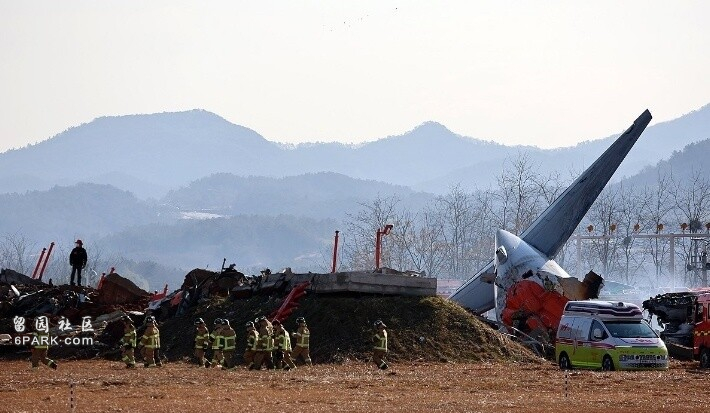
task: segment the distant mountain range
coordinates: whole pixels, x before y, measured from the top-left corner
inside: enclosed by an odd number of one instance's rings
[[[582,143],[572,147],[549,150],[528,146],[506,146],[483,140],[461,136],[434,122],[427,122],[406,133],[359,145],[316,143],[289,146],[268,141],[251,129],[232,124],[212,113],[202,110],[184,112],[106,117],[72,128],[40,143],[0,154],[0,193],[50,188],[55,185],[70,185],[80,182],[107,184],[132,192],[140,198],[160,198],[170,190],[213,174],[226,173],[244,177],[259,176],[279,178],[309,173],[332,172],[359,179],[374,180],[434,193],[445,193],[451,185],[460,184],[466,189],[486,187],[495,181],[504,161],[525,154],[543,170],[578,171],[589,165],[616,136]],[[620,169],[617,176],[629,176],[694,142],[710,138],[710,104],[700,109],[677,119],[649,127]],[[639,112],[629,112],[629,124],[619,125],[619,132],[629,126]]]
[[[667,159],[659,161],[656,165],[643,168],[640,172],[632,176],[625,180],[625,184],[629,184],[635,186],[651,186],[656,185],[659,176],[672,177],[675,182],[681,184],[685,182],[689,182],[696,175],[710,179],[710,138],[702,141],[689,144],[681,151],[674,151],[671,156]]]

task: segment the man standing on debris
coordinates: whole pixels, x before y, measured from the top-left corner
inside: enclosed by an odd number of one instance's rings
[[[75,285],[74,281],[75,273],[77,276],[77,285],[81,287],[81,275],[82,269],[87,265],[88,257],[86,251],[83,247],[83,243],[81,239],[77,239],[75,243],[75,247],[70,253],[69,262],[72,268],[70,279],[70,285],[73,286]]]
[[[212,348],[213,352],[211,364],[212,367],[220,367],[224,360],[223,353],[222,348],[223,350],[222,323],[223,323],[222,319],[218,318],[214,320],[214,326],[213,331],[210,337],[212,344]]]
[[[388,364],[386,362],[384,358],[388,352],[387,343],[387,331],[385,330],[386,326],[381,320],[374,321],[374,326],[376,331],[373,337],[373,341],[374,345],[373,350],[373,361],[380,369],[384,370],[388,368]]]
[[[303,358],[304,363],[308,365],[312,365],[311,359],[309,353],[309,347],[310,333],[304,317],[298,317],[296,321],[298,325],[297,331],[292,333],[292,335],[296,340],[296,344],[293,351],[292,357],[294,362],[298,360],[299,357]]]
[[[57,363],[47,357],[48,349],[50,341],[50,337],[48,331],[49,323],[45,321],[46,328],[41,328],[37,324],[33,334],[31,356],[31,362],[32,368],[38,368],[40,362],[55,370],[58,368]],[[47,316],[43,318],[47,320]]]
[[[136,329],[131,320],[127,315],[122,318],[124,325],[124,335],[121,340],[122,356],[122,361],[126,364],[126,368],[135,368],[135,356],[134,351],[136,347],[137,343]]]
[[[221,334],[223,342],[223,356],[224,360],[222,369],[226,370],[234,368],[234,364],[233,359],[234,351],[236,347],[236,334],[230,324],[229,319],[222,319],[222,332]]]
[[[295,369],[296,367],[291,357],[291,341],[288,332],[284,330],[283,326],[279,320],[274,320],[273,323],[274,327],[275,345],[274,361],[276,370],[282,369],[287,371],[291,369]]]
[[[244,359],[247,369],[251,369],[254,364],[254,361],[257,350],[259,339],[259,334],[256,330],[255,326],[253,322],[250,321],[246,323],[247,335],[247,343],[244,355]]]
[[[206,360],[205,355],[205,350],[209,345],[209,340],[210,334],[206,325],[206,324],[202,318],[198,318],[195,322],[196,329],[195,344],[195,353],[194,353],[200,367],[210,366],[210,362]]]

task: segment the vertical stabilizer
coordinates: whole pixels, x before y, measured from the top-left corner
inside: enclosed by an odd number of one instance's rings
[[[522,239],[549,257],[553,259],[572,234],[644,130],[653,117],[647,109],[634,122],[611,146],[546,209],[521,235]]]

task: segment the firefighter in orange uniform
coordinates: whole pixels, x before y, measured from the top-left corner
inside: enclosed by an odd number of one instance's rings
[[[247,331],[247,343],[246,348],[244,354],[244,360],[247,368],[251,369],[254,364],[254,361],[257,350],[259,339],[259,334],[256,330],[255,326],[253,322],[250,321],[245,324]]]
[[[205,322],[202,318],[198,318],[195,322],[196,329],[195,342],[195,356],[200,367],[209,367],[210,362],[206,360],[205,355],[205,349],[208,348],[210,342],[209,340],[210,334]]]
[[[376,320],[374,326],[376,331],[373,337],[373,361],[377,366],[379,368],[383,370],[387,369],[388,365],[384,359],[388,351],[387,344],[387,331],[385,330],[386,326],[381,320]]]
[[[299,357],[303,358],[305,364],[312,365],[311,359],[309,353],[310,332],[307,325],[304,317],[298,317],[296,321],[298,325],[297,331],[293,332],[292,335],[295,339],[296,343],[293,349],[292,356],[293,362],[298,361]]]

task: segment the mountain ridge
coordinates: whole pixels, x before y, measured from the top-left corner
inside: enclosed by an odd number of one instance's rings
[[[200,109],[187,111],[139,115],[105,116],[69,129],[47,140],[0,154],[0,193],[49,188],[56,184],[66,185],[89,180],[108,183],[134,193],[141,199],[160,198],[171,189],[215,173],[230,173],[235,175],[280,177],[322,172],[335,172],[359,179],[380,181],[441,194],[450,186],[460,184],[467,188],[479,188],[488,186],[504,161],[525,154],[544,171],[555,169],[581,170],[592,162],[608,145],[613,136],[552,150],[528,146],[510,146],[457,134],[435,121],[424,122],[407,132],[356,145],[333,143],[314,143],[289,146],[268,140],[252,129],[231,123],[219,115]],[[710,105],[706,105],[684,116],[649,127],[619,169],[618,176],[629,176],[693,142],[710,137]],[[629,125],[620,125],[620,131]]]

